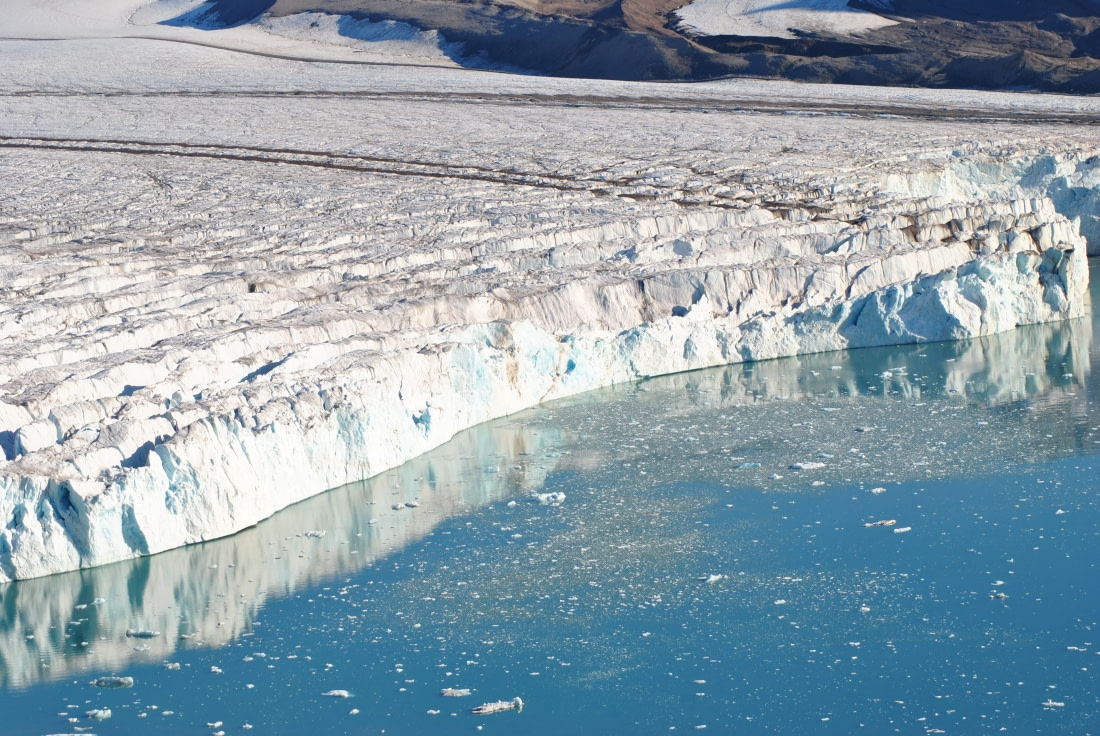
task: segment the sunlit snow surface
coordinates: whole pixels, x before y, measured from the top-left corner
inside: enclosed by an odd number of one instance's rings
[[[1100,436],[1094,317],[966,342],[834,353],[669,376],[568,399],[467,431],[448,445],[364,484],[325,493],[235,537],[145,559],[5,586],[0,632],[1,705],[14,732],[48,734],[91,722],[84,713],[110,707],[112,718],[95,724],[96,733],[192,733],[220,720],[226,733],[265,732],[388,733],[561,733],[660,732],[698,728],[740,732],[971,732],[972,727],[1061,734],[1086,732],[1100,703],[1096,686],[1099,509],[1094,494]],[[524,710],[477,718],[472,706],[519,696]],[[105,689],[87,684],[109,674],[134,677],[133,688]],[[442,697],[443,688],[471,689],[467,698]],[[548,493],[565,493],[558,504],[538,501]]]
[[[706,35],[731,35],[794,38],[792,31],[813,32],[829,34],[853,34],[892,25],[897,22],[872,13],[852,8],[846,0],[695,0],[674,12],[686,27]]]

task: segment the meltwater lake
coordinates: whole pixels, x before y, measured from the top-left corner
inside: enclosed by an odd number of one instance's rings
[[[1100,427],[1096,316],[972,341],[849,351],[727,367],[628,384],[540,407],[466,431],[442,448],[376,478],[326,493],[232,537],[128,563],[0,586],[0,731],[6,734],[498,734],[721,733],[1083,734],[1100,732]],[[516,698],[523,709],[475,716],[478,704]]]

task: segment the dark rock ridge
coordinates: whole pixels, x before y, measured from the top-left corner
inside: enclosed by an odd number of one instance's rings
[[[897,24],[849,37],[799,32],[796,38],[702,35],[681,26],[673,12],[678,0],[487,0],[479,3],[461,0],[214,0],[170,23],[206,27],[241,24],[266,12],[277,17],[310,11],[344,14],[360,19],[401,21],[422,29],[439,31],[447,40],[463,44],[469,65],[495,64],[553,76],[638,80],[702,80],[741,75],[819,82],[903,86],[1028,90],[1083,94],[1100,93],[1100,0],[1050,0],[1042,3],[989,0],[962,3],[943,0],[851,0],[850,5],[898,20]]]

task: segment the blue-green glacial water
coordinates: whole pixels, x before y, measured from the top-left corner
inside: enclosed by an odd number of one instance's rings
[[[380,734],[738,733],[1083,734],[1100,732],[1100,508],[1100,424],[1095,317],[963,343],[862,350],[728,367],[625,385],[537,408],[463,433],[447,446],[370,481],[324,494],[234,537],[133,562],[0,587],[0,731],[6,734]],[[483,716],[470,713],[480,703],[520,697],[524,708]],[[104,676],[133,677],[132,687],[104,688],[88,684]],[[470,689],[466,697],[444,697],[443,688]]]

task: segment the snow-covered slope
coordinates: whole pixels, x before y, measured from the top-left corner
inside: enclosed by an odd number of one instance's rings
[[[297,500],[398,465],[467,427],[542,401],[634,378],[725,363],[857,346],[970,337],[1079,315],[1088,278],[1079,223],[1095,228],[1097,169],[1095,129],[1072,122],[1100,111],[1092,100],[728,83],[687,86],[533,79],[455,70],[314,63],[142,38],[0,42],[0,561],[0,580],[29,577],[151,553],[239,531]]]
[[[849,7],[847,0],[797,0],[782,2],[771,0],[694,0],[674,12],[683,25],[695,32],[708,35],[729,35],[795,38],[793,31],[814,32],[829,34],[855,34],[891,25],[897,22],[872,13]]]

